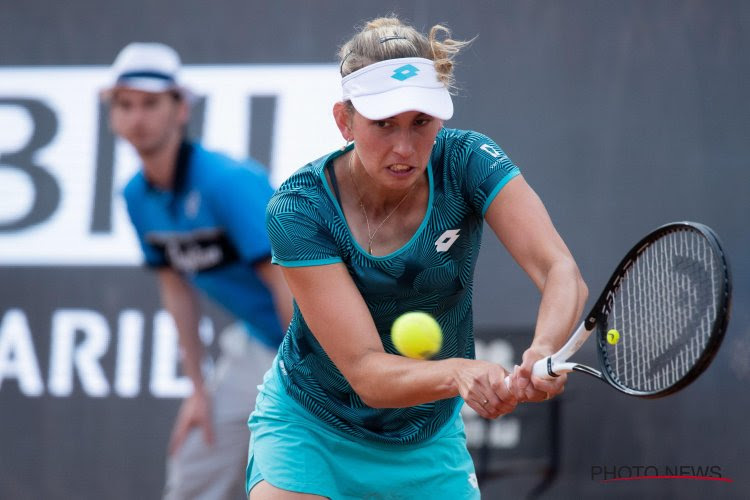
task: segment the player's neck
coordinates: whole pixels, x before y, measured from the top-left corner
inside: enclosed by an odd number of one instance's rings
[[[179,135],[172,138],[159,148],[146,152],[138,152],[143,165],[144,173],[149,183],[160,189],[168,190],[173,187],[179,149],[183,139]]]
[[[352,160],[354,156],[350,156],[346,166],[348,172],[345,176],[350,180],[358,204],[364,204],[368,210],[377,218],[387,217],[397,209],[415,205],[422,205],[414,202],[415,192],[419,192],[428,182],[426,173],[422,173],[420,177],[409,187],[396,191],[378,186],[360,167],[356,168]]]

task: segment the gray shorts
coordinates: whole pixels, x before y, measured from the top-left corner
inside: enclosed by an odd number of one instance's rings
[[[245,499],[244,484],[249,438],[247,419],[253,408],[264,373],[270,368],[276,352],[250,337],[241,323],[235,323],[222,332],[219,339],[221,353],[216,363],[214,373],[206,383],[212,396],[215,440],[211,447],[205,444],[201,431],[197,428],[192,430],[177,453],[168,459],[164,500],[220,500]]]

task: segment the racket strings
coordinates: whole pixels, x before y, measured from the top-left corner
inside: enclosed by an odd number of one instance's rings
[[[612,296],[611,308],[606,329],[615,328],[620,334],[619,342],[605,347],[606,367],[610,374],[620,385],[636,391],[653,392],[664,390],[680,381],[700,359],[709,341],[718,312],[722,281],[722,264],[703,234],[689,230],[680,230],[665,234],[643,250],[621,279],[619,287]]]

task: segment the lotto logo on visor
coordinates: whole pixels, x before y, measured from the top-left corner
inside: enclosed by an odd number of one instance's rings
[[[410,111],[418,111],[443,120],[451,119],[453,112],[453,104],[449,91],[439,78],[433,61],[423,58],[400,58],[378,62],[365,67],[342,78],[343,101],[350,100],[357,111],[366,118],[373,120],[380,120]]]
[[[418,74],[419,70],[415,67],[410,64],[408,64],[394,70],[393,78],[402,81],[415,76]]]

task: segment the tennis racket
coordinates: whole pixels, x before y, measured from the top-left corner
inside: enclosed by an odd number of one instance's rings
[[[731,300],[731,280],[727,260],[717,236],[708,226],[692,222],[675,222],[658,228],[638,242],[622,260],[585,320],[558,352],[535,362],[532,373],[539,376],[551,378],[570,371],[586,373],[604,381],[620,391],[632,396],[651,398],[667,396],[687,386],[708,367],[719,348],[728,324]],[[595,329],[600,370],[567,360],[578,350]]]

